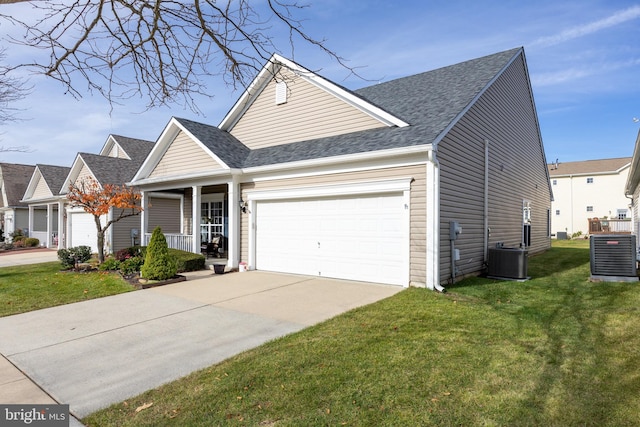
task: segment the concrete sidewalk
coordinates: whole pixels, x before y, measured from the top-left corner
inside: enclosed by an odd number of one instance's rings
[[[72,414],[81,418],[97,410],[221,361],[265,342],[327,319],[350,309],[377,301],[401,291],[400,287],[253,271],[220,275],[203,272],[193,273],[187,282],[180,283],[6,317],[0,319],[0,352],[6,359],[0,357],[0,402],[9,404],[9,394],[22,403],[51,400],[69,405]]]

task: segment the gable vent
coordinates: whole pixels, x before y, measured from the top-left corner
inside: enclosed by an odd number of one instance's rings
[[[638,281],[636,266],[636,235],[592,235],[590,238],[591,280],[614,281]]]
[[[276,105],[280,105],[286,103],[287,101],[287,86],[285,82],[281,81],[276,83],[276,97],[275,99]]]

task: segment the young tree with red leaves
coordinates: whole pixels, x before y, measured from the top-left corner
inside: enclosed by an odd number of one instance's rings
[[[134,189],[123,185],[122,186],[110,184],[101,185],[92,178],[86,178],[70,185],[69,192],[66,197],[72,207],[82,207],[84,211],[93,215],[97,230],[97,237],[98,259],[101,264],[104,260],[104,239],[105,233],[110,226],[124,218],[137,215],[143,210],[140,203],[141,197],[140,193]],[[114,216],[103,224],[100,218],[107,215],[113,209]]]

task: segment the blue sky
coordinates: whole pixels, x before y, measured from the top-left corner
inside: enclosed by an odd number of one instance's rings
[[[640,125],[632,119],[640,116],[640,1],[496,1],[421,0],[417,1],[349,0],[309,0],[310,7],[301,11],[306,31],[317,38],[325,38],[327,47],[347,60],[366,80],[356,78],[324,53],[300,42],[292,54],[286,42],[287,34],[274,26],[275,36],[282,41],[280,53],[342,85],[353,89],[425,71],[520,46],[525,49],[547,160],[570,161],[631,156]],[[215,98],[200,100],[201,116],[179,106],[144,112],[144,103],[129,102],[113,109],[100,96],[88,94],[79,100],[67,95],[59,84],[41,77],[30,77],[34,92],[16,107],[23,109],[21,116],[27,120],[0,127],[0,146],[29,146],[31,153],[0,153],[0,161],[29,164],[37,163],[70,166],[78,152],[98,152],[111,133],[155,141],[172,115],[214,125],[218,124],[241,93],[233,91],[221,82],[213,80],[208,84]],[[25,53],[8,45],[8,60]],[[28,5],[20,5],[11,7],[22,14]]]

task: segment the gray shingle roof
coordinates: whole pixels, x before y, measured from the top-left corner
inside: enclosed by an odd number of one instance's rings
[[[125,151],[132,160],[87,153],[78,153],[86,165],[93,173],[97,181],[102,185],[107,184],[121,185],[130,181],[134,176],[154,146],[154,142],[121,136],[116,135],[112,135],[117,142]]]
[[[351,93],[409,123],[409,127],[387,127],[251,150],[231,135],[215,127],[183,119],[176,119],[229,166],[237,168],[262,166],[290,162],[433,143],[452,122],[497,75],[523,49],[517,48],[431,71],[363,88]]]
[[[51,165],[45,165],[39,164],[36,165],[42,176],[46,184],[47,184],[53,195],[58,195],[62,189],[64,182],[70,171],[70,167],[55,166]]]
[[[139,165],[143,163],[147,156],[153,148],[154,142],[150,141],[133,138],[117,135],[111,135],[115,140],[124,150],[131,159]]]
[[[29,206],[25,203],[21,203],[20,201],[23,197],[35,169],[35,166],[18,164],[0,163],[0,167],[2,170],[2,176],[4,183],[4,187],[7,197],[7,207],[24,207]]]
[[[517,48],[423,73],[367,87],[354,91],[356,95],[409,123],[408,127],[381,128],[254,150],[249,155],[242,166],[246,167],[257,166],[387,149],[432,143],[450,124],[522,49]]]
[[[79,153],[79,155],[87,166],[93,173],[97,181],[101,184],[110,184],[121,185],[131,180],[137,171],[141,163],[126,159],[104,156],[88,153]]]
[[[410,124],[406,127],[385,127],[252,150],[230,134],[214,126],[174,117],[186,129],[231,168],[246,168],[388,149],[433,143],[445,130],[516,56],[522,52],[522,47],[505,51],[427,72],[363,88],[352,92],[356,96],[384,110]]]

